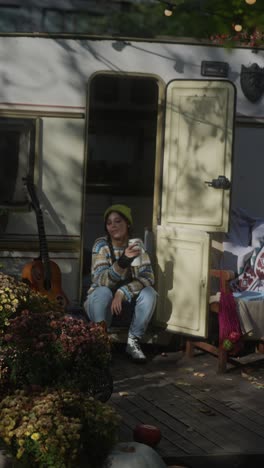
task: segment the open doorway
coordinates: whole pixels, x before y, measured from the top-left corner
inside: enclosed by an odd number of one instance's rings
[[[116,203],[126,204],[131,207],[134,221],[133,236],[144,238],[144,229],[147,225],[152,228],[155,162],[159,91],[158,80],[153,77],[101,73],[95,75],[90,82],[88,102],[87,154],[86,195],[84,214],[83,263],[83,290],[86,291],[90,280],[91,254],[93,242],[96,238],[104,235],[103,214],[107,207]]]

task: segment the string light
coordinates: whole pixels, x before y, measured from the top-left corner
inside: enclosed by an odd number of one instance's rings
[[[235,24],[234,25],[234,30],[237,32],[241,32],[243,28],[241,24],[237,23]]]
[[[164,15],[168,17],[172,16],[173,14],[173,6],[169,4],[168,4],[165,9],[164,11]]]

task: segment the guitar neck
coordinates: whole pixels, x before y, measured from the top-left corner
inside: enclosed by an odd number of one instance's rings
[[[36,192],[34,184],[32,178],[25,178],[27,187],[35,213],[37,222],[39,239],[40,257],[43,263],[44,269],[44,281],[45,287],[48,291],[51,287],[51,271],[46,238],[45,229],[42,211],[40,207],[39,201]]]
[[[36,215],[38,228],[39,240],[40,256],[43,263],[45,280],[44,281],[48,290],[51,286],[51,276],[50,261],[48,252],[48,248],[46,238],[45,228],[44,223],[42,211],[39,207],[37,211],[36,209]]]

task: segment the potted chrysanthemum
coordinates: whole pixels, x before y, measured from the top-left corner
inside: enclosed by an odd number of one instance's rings
[[[113,408],[105,403],[112,393],[112,381],[109,369],[111,353],[109,337],[102,326],[66,315],[44,296],[31,291],[28,287],[5,275],[4,285],[0,275],[0,304],[2,308],[0,315],[0,440],[19,466],[42,468],[70,468],[85,459],[85,467],[99,466],[117,440],[117,431],[120,418]],[[13,309],[6,308],[4,304],[10,304]]]
[[[84,462],[86,467],[99,467],[117,440],[117,430],[119,423],[119,416],[111,407],[98,401],[84,393],[60,389],[46,389],[45,391],[29,393],[20,390],[4,398],[0,403],[0,436],[3,441],[8,452],[13,455],[17,466],[47,468],[45,467],[62,468],[75,466]]]

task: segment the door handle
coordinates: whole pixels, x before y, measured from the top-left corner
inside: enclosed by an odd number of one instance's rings
[[[226,190],[230,189],[231,185],[231,182],[225,176],[221,175],[222,176],[218,176],[218,178],[211,181],[205,181],[205,185],[206,184],[210,187],[217,189],[221,189]]]

